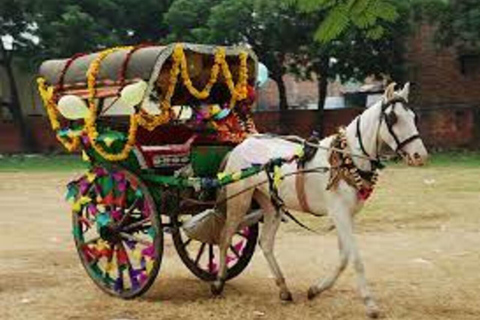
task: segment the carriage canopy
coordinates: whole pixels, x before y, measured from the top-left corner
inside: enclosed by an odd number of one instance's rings
[[[180,43],[165,46],[152,46],[118,47],[91,54],[78,54],[68,59],[50,60],[43,63],[40,68],[39,89],[50,118],[53,129],[57,132],[64,130],[59,114],[80,124],[81,130],[94,144],[102,128],[97,128],[97,119],[102,116],[126,115],[130,116],[127,144],[132,145],[138,127],[151,131],[160,126],[178,122],[185,119],[189,121],[190,126],[206,127],[223,133],[223,140],[240,141],[248,134],[255,131],[250,115],[251,109],[256,100],[257,57],[249,48],[240,46],[228,47]],[[69,142],[64,137],[59,139],[71,150],[79,143]],[[126,154],[129,148],[125,148],[122,157]]]

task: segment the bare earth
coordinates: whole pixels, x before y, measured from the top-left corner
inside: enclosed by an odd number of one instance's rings
[[[155,284],[145,296],[133,301],[125,301],[105,295],[96,288],[81,267],[76,255],[70,233],[70,217],[68,204],[63,201],[64,185],[74,177],[75,173],[0,173],[0,319],[127,319],[131,320],[152,319],[365,319],[363,304],[358,297],[353,271],[349,268],[334,288],[312,301],[306,300],[306,292],[311,283],[325,274],[337,259],[335,232],[321,236],[309,233],[290,222],[282,225],[276,247],[277,255],[295,299],[294,303],[282,304],[261,250],[257,251],[251,264],[241,276],[228,283],[223,298],[214,299],[210,296],[209,285],[196,279],[182,264],[167,236],[166,253],[160,274]],[[397,167],[384,170],[378,189],[357,220],[357,233],[359,245],[365,261],[368,279],[385,319],[480,319],[480,170],[456,167],[414,169]],[[320,220],[300,215],[300,219],[320,230],[328,225],[328,220]]]

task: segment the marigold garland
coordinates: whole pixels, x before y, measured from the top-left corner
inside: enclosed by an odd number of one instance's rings
[[[38,78],[37,81],[38,86],[40,95],[45,106],[50,122],[52,129],[56,134],[57,140],[70,152],[77,150],[80,145],[80,137],[71,133],[68,134],[70,141],[62,136],[57,132],[60,130],[60,123],[58,119],[58,112],[56,107],[55,98],[55,88],[52,86],[47,86],[44,78]]]
[[[95,100],[96,94],[96,79],[99,72],[102,61],[112,53],[122,50],[131,50],[133,47],[114,47],[100,52],[93,62],[91,63],[87,72],[87,86],[89,94],[88,98],[89,114],[85,120],[85,129],[90,140],[91,144],[95,151],[107,160],[112,161],[120,161],[126,159],[128,156],[135,143],[136,133],[138,126],[138,119],[136,114],[130,115],[130,123],[128,137],[122,150],[115,154],[107,152],[102,146],[98,144],[96,140],[99,134],[96,128],[97,105]]]
[[[238,101],[244,100],[248,95],[247,85],[248,79],[248,69],[247,65],[248,55],[245,51],[239,54],[240,64],[237,85],[233,82],[231,72],[227,62],[225,48],[218,48],[215,54],[215,62],[211,70],[209,81],[201,91],[194,87],[188,71],[187,59],[182,44],[176,44],[172,56],[173,63],[170,72],[169,85],[161,102],[161,113],[153,117],[142,110],[138,113],[130,116],[130,124],[126,143],[121,151],[114,154],[108,152],[96,141],[99,135],[96,126],[97,109],[96,100],[96,84],[101,65],[104,59],[111,54],[120,50],[130,50],[129,55],[136,51],[135,47],[115,47],[101,51],[90,65],[87,74],[87,80],[89,115],[86,117],[84,130],[89,138],[92,146],[101,156],[110,161],[120,161],[126,159],[136,142],[136,133],[139,125],[151,131],[157,127],[170,121],[172,116],[171,101],[180,75],[183,84],[192,96],[200,100],[209,98],[212,87],[218,82],[220,71],[232,96],[228,107],[232,109]],[[56,103],[56,94],[63,84],[57,87],[47,86],[44,78],[38,78],[39,91],[47,111],[52,128],[57,134],[57,139],[70,151],[76,150],[80,144],[80,136],[69,132],[70,141],[57,133],[60,128]],[[82,56],[82,54],[73,57],[67,63],[69,67],[74,60]],[[247,122],[248,131],[252,131],[253,124]],[[67,66],[62,73],[62,79],[68,68]],[[124,69],[120,74],[124,76]]]

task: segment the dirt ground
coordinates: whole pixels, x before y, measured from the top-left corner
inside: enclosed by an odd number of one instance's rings
[[[71,172],[0,173],[0,319],[97,319],[114,320],[167,319],[365,319],[364,308],[358,296],[353,271],[349,268],[334,288],[312,301],[307,301],[306,292],[311,283],[324,275],[337,259],[335,232],[321,236],[309,233],[290,222],[281,226],[276,249],[277,255],[295,299],[294,303],[284,304],[279,301],[278,292],[261,251],[257,251],[251,264],[242,275],[228,283],[223,298],[212,299],[208,284],[198,280],[183,266],[167,236],[166,251],[160,275],[150,291],[143,297],[128,302],[108,296],[98,290],[84,272],[76,255],[70,231],[70,217],[68,205],[63,199],[65,184],[76,174]],[[457,166],[414,169],[395,166],[383,171],[378,189],[357,220],[357,239],[366,265],[367,277],[385,319],[480,319],[480,169]],[[301,220],[318,229],[325,228],[327,221],[300,216]]]

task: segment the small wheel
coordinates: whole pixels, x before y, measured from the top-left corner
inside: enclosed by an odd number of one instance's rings
[[[183,215],[179,217],[175,215],[172,217],[173,223],[172,237],[177,252],[183,262],[191,272],[199,278],[205,281],[213,281],[217,278],[219,263],[219,246],[201,242],[190,238],[185,234],[181,228],[182,222],[189,219],[192,215]],[[258,237],[259,229],[258,223],[257,223],[239,230],[232,239],[232,245],[229,247],[227,255],[227,274],[226,281],[238,276],[248,265],[254,253]]]
[[[132,174],[122,169],[113,169],[108,171],[103,168],[97,167],[75,182],[69,185],[69,196],[74,199],[73,210],[73,231],[75,242],[80,259],[88,274],[99,288],[112,295],[127,299],[141,295],[152,285],[160,269],[163,251],[163,234],[161,221],[157,213],[155,203],[146,186]]]

